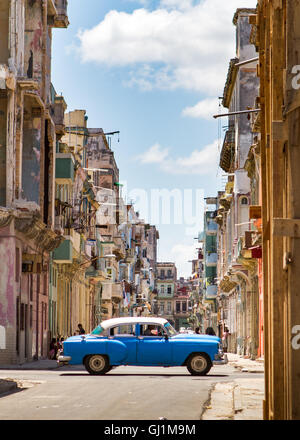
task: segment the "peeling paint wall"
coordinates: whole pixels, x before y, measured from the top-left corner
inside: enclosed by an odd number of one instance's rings
[[[15,246],[14,239],[6,236],[10,236],[12,232],[10,227],[0,229],[0,261],[5,261],[6,264],[0,264],[0,325],[7,326],[13,326],[15,322],[14,307],[14,286],[15,272],[14,274],[15,266]]]
[[[31,105],[26,103],[24,113],[23,138],[22,170],[22,198],[28,201],[39,203],[40,189],[40,179],[41,165],[40,161],[41,143],[41,117],[33,114],[34,110]]]
[[[26,3],[25,26],[25,72],[29,78],[33,78],[38,81],[42,82],[43,63],[42,52],[43,45],[42,8],[42,1],[31,0],[27,0]]]

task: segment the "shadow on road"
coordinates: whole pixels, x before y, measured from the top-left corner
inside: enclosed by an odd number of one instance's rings
[[[167,378],[174,377],[190,377],[194,379],[197,378],[198,380],[208,378],[206,379],[217,377],[229,377],[229,375],[225,374],[212,374],[204,376],[193,376],[189,374],[159,374],[161,373],[156,374],[150,373],[152,374],[142,373],[114,373],[110,374],[108,373],[104,375],[99,375],[97,376],[100,377],[129,377],[127,376],[137,377],[141,376],[142,377],[150,377],[148,378],[163,377]],[[76,376],[96,377],[97,375],[91,375],[88,373],[81,373],[77,372],[79,373],[63,373],[59,375],[62,376],[71,376],[69,377]]]

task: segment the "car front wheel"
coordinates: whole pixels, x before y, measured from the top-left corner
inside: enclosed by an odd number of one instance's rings
[[[98,354],[94,354],[96,355],[91,355],[86,357],[84,361],[84,364],[86,369],[90,374],[95,375],[101,375],[105,374],[109,371],[111,370],[108,359],[106,356]]]
[[[206,375],[210,370],[212,366],[212,364],[210,358],[204,353],[197,353],[199,354],[195,354],[190,357],[187,363],[187,368],[191,375]]]

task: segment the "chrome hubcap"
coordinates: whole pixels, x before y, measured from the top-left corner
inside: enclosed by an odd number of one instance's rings
[[[196,356],[198,357],[194,357],[191,363],[191,365],[194,371],[200,372],[204,370],[207,366],[207,362],[205,358],[201,356]]]
[[[90,360],[89,364],[90,364],[91,369],[94,371],[99,371],[103,370],[103,369],[105,365],[105,361],[103,357],[101,356],[93,356]]]

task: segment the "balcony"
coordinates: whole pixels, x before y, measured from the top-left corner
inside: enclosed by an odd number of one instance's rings
[[[116,284],[112,284],[112,299],[119,302],[123,299],[123,295],[121,283],[114,283]]]
[[[102,300],[107,301],[111,301],[112,297],[112,285],[111,283],[103,282],[102,285]]]
[[[68,1],[66,0],[55,0],[57,15],[55,16],[54,23],[55,27],[60,28],[67,28],[69,24],[68,16],[67,13]]]
[[[73,245],[71,240],[69,239],[65,239],[60,245],[60,246],[53,251],[53,260],[55,263],[62,264],[66,263],[67,264],[71,264],[73,259]]]
[[[67,107],[66,103],[63,97],[64,96],[60,96],[56,95],[54,98],[54,101],[52,105],[51,112],[52,117],[55,125],[56,133],[59,135],[64,135],[65,131],[64,115]]]
[[[198,242],[200,243],[204,243],[205,239],[205,234],[203,230],[200,234],[199,232],[198,238]]]
[[[85,271],[85,276],[96,281],[105,281],[106,279],[106,274],[103,270],[97,269],[92,265]]]
[[[73,157],[71,153],[56,153],[56,173],[55,175],[56,179],[56,183],[61,184],[72,184],[74,181],[74,161]]]
[[[206,235],[216,235],[218,230],[218,224],[214,221],[209,221],[206,226],[206,231],[205,229]]]
[[[232,168],[234,164],[235,154],[235,131],[234,127],[232,127],[226,132],[222,149],[220,157],[220,167],[227,173],[232,171]]]
[[[217,265],[218,259],[218,254],[216,253],[207,253],[205,259],[205,265],[208,267],[213,267]]]
[[[190,311],[176,310],[174,312],[174,316],[177,318],[187,318],[191,313]]]
[[[63,215],[58,215],[56,216],[55,217],[54,228],[55,232],[62,235],[64,234],[64,230],[65,218]]]
[[[206,290],[205,299],[216,299],[218,291],[218,286],[216,285],[210,285],[206,287]]]
[[[133,263],[135,258],[135,249],[131,248],[127,248],[129,249],[126,249],[125,254],[125,262],[128,263]]]

